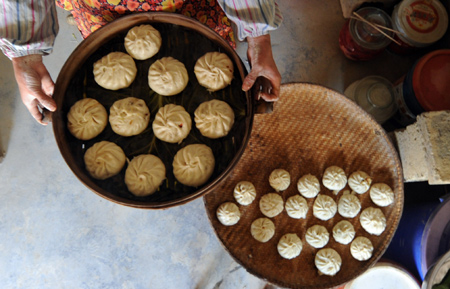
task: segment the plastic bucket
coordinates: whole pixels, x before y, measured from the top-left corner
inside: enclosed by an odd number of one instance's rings
[[[422,268],[422,249],[422,239],[424,235],[425,227],[431,216],[439,205],[439,202],[428,202],[430,203],[416,204],[409,204],[404,206],[403,214],[396,232],[387,249],[383,256],[384,257],[404,265],[406,269],[418,279],[423,280],[425,273]]]

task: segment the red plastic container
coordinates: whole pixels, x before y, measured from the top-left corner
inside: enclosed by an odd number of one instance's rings
[[[443,50],[437,50],[430,53],[421,58],[415,67],[412,79],[412,86],[416,98],[425,111],[429,111],[450,110],[450,49]]]
[[[414,123],[416,116],[425,111],[431,111],[450,110],[450,49],[443,49],[434,51],[427,54],[417,61],[404,77],[398,81],[395,89],[396,93],[395,97],[397,105],[400,108],[394,118],[397,122],[405,126]]]

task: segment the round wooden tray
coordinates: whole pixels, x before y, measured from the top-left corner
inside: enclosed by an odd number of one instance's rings
[[[249,139],[253,118],[253,100],[250,94],[242,91],[242,81],[246,74],[245,67],[239,57],[227,42],[211,29],[197,21],[179,14],[160,12],[134,14],[122,17],[94,32],[76,48],[63,67],[56,82],[54,96],[58,109],[53,115],[53,127],[56,140],[61,153],[74,174],[90,189],[102,197],[119,204],[132,207],[147,209],[162,209],[183,204],[210,192],[225,178],[239,160]],[[81,141],[72,136],[67,127],[67,113],[76,101],[85,97],[94,98],[104,105],[107,111],[115,101],[130,96],[137,97],[145,101],[150,110],[150,125],[144,132],[136,136],[122,137],[113,132],[109,124],[100,135],[90,141]],[[124,151],[130,161],[134,156],[151,153],[161,158],[166,167],[166,179],[156,193],[145,197],[136,197],[129,192],[124,182],[126,165],[119,174],[103,181],[93,179],[86,170],[83,159],[85,151],[95,143],[102,140],[107,140],[118,144]],[[195,110],[200,103],[217,98],[227,102],[235,112],[235,122],[231,131],[226,137],[214,140],[203,137],[194,124],[189,135],[181,144],[169,144],[161,141],[154,136],[151,125],[159,108],[169,103],[183,106],[193,119]],[[102,88],[94,80],[92,67],[94,62],[111,52],[117,51],[126,52],[123,39],[130,28],[143,24],[150,24],[160,32],[162,37],[162,46],[158,53],[150,59],[142,61],[135,60],[138,72],[135,80],[128,88],[113,91]],[[213,151],[216,161],[215,169],[211,178],[206,184],[197,188],[185,186],[177,182],[172,172],[173,157],[180,148],[193,143],[202,143],[208,145]],[[170,56],[184,63],[189,75],[189,83],[182,93],[173,96],[160,96],[148,87],[148,69],[155,60]],[[210,92],[199,84],[194,73],[194,66],[198,58],[211,51],[218,51],[227,54],[235,65],[234,78],[230,86],[215,92]]]
[[[343,284],[355,278],[375,263],[381,256],[389,244],[398,225],[402,213],[404,200],[402,172],[398,156],[386,133],[374,119],[346,97],[332,90],[313,84],[293,83],[282,85],[280,100],[276,103],[274,113],[264,115],[255,115],[254,126],[248,145],[236,168],[222,184],[212,193],[204,196],[204,203],[211,223],[218,237],[228,252],[251,273],[278,286],[293,288],[332,288]],[[298,220],[290,218],[285,211],[272,219],[276,227],[275,236],[266,243],[260,243],[251,236],[250,230],[251,222],[260,217],[264,217],[259,208],[259,200],[262,195],[275,191],[269,186],[268,177],[272,170],[279,168],[287,169],[291,175],[291,184],[287,190],[280,193],[284,200],[291,196],[298,194],[297,181],[301,176],[310,173],[321,179],[326,168],[332,165],[341,166],[348,175],[357,170],[363,170],[371,176],[374,183],[383,182],[391,186],[395,194],[395,203],[382,209],[387,219],[387,229],[379,236],[370,235],[360,226],[359,215],[351,219],[341,217],[338,213],[331,220],[321,221],[312,215],[312,205],[315,199],[307,199],[310,208],[306,218]],[[342,268],[335,276],[320,275],[314,264],[315,253],[319,250],[312,247],[305,240],[306,229],[315,224],[325,225],[330,234],[330,242],[324,247],[336,249],[342,258]],[[241,213],[241,219],[236,225],[228,227],[221,224],[216,218],[216,210],[222,202],[231,201],[237,204],[233,196],[234,185],[243,180],[251,181],[256,186],[257,196],[254,202],[248,206],[239,205]],[[332,227],[343,218],[350,221],[356,229],[356,236],[364,236],[369,238],[374,246],[373,257],[367,261],[361,262],[354,259],[350,253],[350,246],[337,243],[332,236]],[[286,233],[296,233],[303,241],[303,250],[299,256],[291,260],[283,259],[277,251],[278,240]],[[369,193],[358,195],[363,209],[370,206],[377,207],[370,199]],[[338,200],[342,192],[336,196],[321,184],[321,194],[326,194]]]

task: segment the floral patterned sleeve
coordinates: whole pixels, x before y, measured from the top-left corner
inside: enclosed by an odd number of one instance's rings
[[[51,52],[59,28],[58,26],[55,2],[54,0],[28,0],[24,1],[0,0],[1,3],[0,8],[0,48],[5,55],[9,58],[13,58],[33,54],[47,54]]]
[[[230,20],[236,24],[237,28],[237,33],[238,39],[242,41],[247,37],[255,37],[267,34],[271,31],[276,30],[281,25],[283,18],[277,3],[275,0],[217,0],[219,4],[227,15]]]

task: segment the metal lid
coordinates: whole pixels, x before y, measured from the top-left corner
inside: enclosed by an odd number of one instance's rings
[[[416,47],[423,47],[431,44],[437,41],[444,36],[448,26],[448,15],[446,9],[439,1],[433,0],[404,0],[396,8],[393,14],[393,19],[400,31],[404,33],[403,37],[406,38],[406,41]]]

